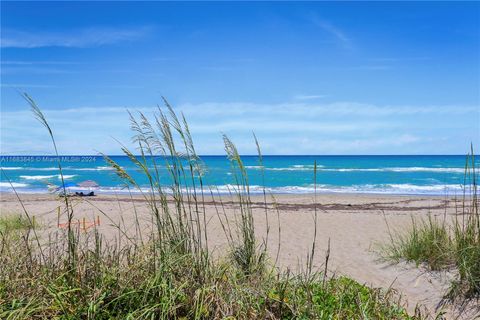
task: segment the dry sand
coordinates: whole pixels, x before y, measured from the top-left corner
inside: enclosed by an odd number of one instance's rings
[[[323,268],[329,240],[331,253],[328,268],[331,273],[347,275],[362,283],[377,287],[387,288],[391,286],[400,292],[406,300],[410,311],[418,304],[423,306],[431,312],[437,311],[452,275],[448,273],[431,273],[406,263],[394,265],[381,261],[378,253],[379,245],[389,240],[388,225],[391,230],[404,231],[410,226],[412,217],[425,217],[429,214],[442,218],[455,214],[455,200],[443,197],[423,196],[399,196],[336,194],[327,195],[317,195],[317,249],[314,259],[315,268]],[[281,249],[278,258],[278,266],[283,269],[289,268],[294,271],[305,266],[307,254],[311,249],[314,230],[314,195],[276,195],[278,212],[272,209],[273,205],[271,199],[267,199],[270,230],[269,235],[269,249],[272,259],[275,260],[278,244],[278,216],[280,221]],[[147,228],[149,219],[148,207],[142,199],[137,197],[132,200],[125,196],[102,195],[94,197],[74,199],[75,215],[81,222],[84,217],[87,221],[93,221],[96,216],[100,217],[100,230],[107,238],[119,236],[111,224],[118,223],[123,218],[123,225],[133,233],[134,229],[134,207],[139,215],[143,228]],[[45,233],[57,230],[57,209],[63,203],[52,195],[20,195],[26,209],[40,221]],[[209,198],[206,215],[208,223],[209,247],[217,255],[225,254],[226,247],[226,239],[215,207]],[[265,209],[262,196],[253,196],[256,230],[259,237],[265,237],[266,229]],[[3,215],[23,212],[20,204],[13,194],[0,194],[0,210]],[[222,197],[226,216],[233,227],[236,207],[229,197]],[[480,318],[480,311],[470,304],[467,311],[459,316],[464,319]],[[456,318],[459,312],[449,306],[445,307],[447,318]],[[226,218],[221,210],[221,217]],[[66,219],[61,216],[61,223]]]

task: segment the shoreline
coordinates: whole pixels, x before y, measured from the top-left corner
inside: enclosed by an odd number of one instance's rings
[[[468,193],[462,194],[448,194],[426,193],[393,193],[371,192],[330,192],[320,191],[316,193],[312,192],[300,192],[296,193],[292,192],[270,192],[266,191],[266,195],[283,196],[323,196],[321,195],[330,196],[356,196],[356,195],[360,196],[393,197],[423,197],[442,198],[469,197]],[[98,192],[95,190],[85,190],[88,191],[95,191],[95,196],[129,196],[129,192],[103,192],[105,191]],[[33,192],[20,192],[16,189],[16,193],[20,195],[44,195],[46,196],[51,195],[55,196],[55,194],[43,191]],[[0,190],[0,195],[15,195],[15,192],[11,191]],[[250,197],[263,197],[263,192],[251,192]],[[214,193],[215,196],[226,197],[231,196],[231,194],[223,192]],[[142,196],[142,193],[138,191],[132,191],[132,196]],[[204,193],[211,197],[210,191],[205,191]],[[146,191],[143,193],[147,194],[150,191]]]

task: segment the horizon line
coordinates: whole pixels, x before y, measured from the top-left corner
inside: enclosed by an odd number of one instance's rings
[[[466,156],[470,153],[466,153],[464,154],[262,154],[261,157],[278,157],[301,156],[319,156],[324,157],[347,156]],[[39,154],[0,154],[0,157],[103,157],[102,155],[96,154],[61,154],[57,155]],[[227,154],[204,154],[196,156],[203,157],[227,157]],[[240,156],[245,157],[258,157],[258,154],[240,154]],[[122,154],[107,154],[106,156],[113,157],[126,156],[128,155]],[[153,155],[155,157],[173,157],[170,155]],[[142,154],[135,154],[133,156],[142,157]],[[152,155],[144,155],[147,157],[152,157]]]

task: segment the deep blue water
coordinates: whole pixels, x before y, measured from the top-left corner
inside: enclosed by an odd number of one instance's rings
[[[412,194],[460,194],[464,180],[465,156],[440,155],[442,156],[264,156],[263,161],[265,176],[263,181],[261,168],[257,156],[246,156],[242,158],[246,167],[252,192],[261,192],[263,183],[268,191],[278,193],[306,193],[313,192],[314,177],[313,166],[316,159],[318,168],[317,179],[317,192]],[[47,192],[49,184],[60,185],[59,173],[55,157],[45,156],[0,156],[2,170],[0,191],[12,192],[11,182],[16,190],[21,193],[34,192]],[[126,192],[123,183],[114,173],[101,156],[61,156],[64,175],[69,186],[75,189],[74,185],[85,180],[95,180],[100,186],[96,192]],[[229,161],[225,156],[202,156],[206,171],[203,178],[204,184],[222,192],[228,192],[229,186],[235,184]],[[143,186],[147,187],[147,180],[126,156],[113,156],[112,158],[124,168]],[[161,180],[167,186],[170,182],[163,159],[159,158]]]

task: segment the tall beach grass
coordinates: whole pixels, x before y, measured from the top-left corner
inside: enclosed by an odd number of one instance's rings
[[[118,237],[113,241],[107,241],[96,227],[84,234],[70,224],[67,230],[48,234],[37,232],[30,236],[36,229],[28,210],[22,213],[29,222],[21,228],[0,229],[0,319],[273,319],[422,319],[419,311],[412,315],[408,314],[398,294],[391,290],[372,289],[345,277],[326,277],[327,262],[321,270],[315,270],[312,261],[317,249],[313,238],[304,273],[295,274],[290,271],[281,271],[274,265],[281,250],[279,241],[276,260],[268,256],[269,231],[276,221],[268,222],[268,218],[279,214],[274,202],[273,208],[266,203],[268,195],[264,191],[264,202],[267,231],[263,237],[256,233],[254,212],[250,195],[248,176],[236,146],[227,136],[223,137],[226,154],[230,161],[235,182],[230,194],[234,201],[236,210],[233,222],[227,215],[228,208],[214,190],[203,184],[204,165],[196,152],[187,121],[165,101],[165,108],[158,110],[151,121],[142,113],[129,115],[136,151],[122,146],[123,152],[148,180],[148,191],[136,181],[115,160],[105,155],[105,159],[128,189],[138,191],[149,208],[150,228],[142,227],[138,217],[134,216],[133,234],[118,222]],[[214,258],[209,247],[206,212],[212,202],[222,227],[228,247],[223,256]],[[57,154],[53,131],[41,111],[29,96],[25,95],[36,116],[47,129]],[[61,198],[61,209],[69,222],[74,221],[75,209],[67,195]],[[167,168],[168,178],[160,173],[160,165]],[[258,142],[255,136],[260,162],[262,158]],[[114,222],[116,217],[106,216]],[[282,228],[278,223],[279,237]],[[59,172],[63,175],[60,161]],[[63,191],[67,193],[62,179]],[[316,169],[312,178],[316,180]]]
[[[466,158],[464,186],[464,191],[459,205],[455,202],[456,213],[453,218],[428,216],[426,220],[412,218],[412,227],[408,231],[403,233],[391,234],[390,242],[383,247],[383,253],[386,258],[397,262],[403,260],[414,262],[418,265],[422,264],[431,270],[452,270],[456,275],[446,296],[451,299],[462,298],[480,298],[480,218],[477,180],[478,176],[478,170],[475,166],[475,158],[472,146],[471,152]]]

